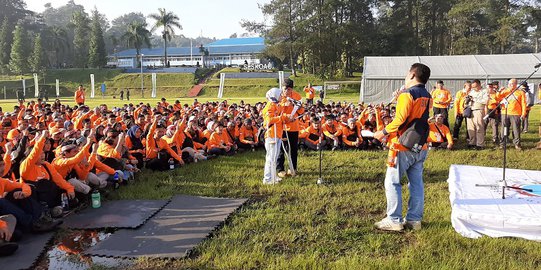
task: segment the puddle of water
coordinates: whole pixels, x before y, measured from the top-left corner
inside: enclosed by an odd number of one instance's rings
[[[81,270],[85,270],[95,266],[102,266],[108,268],[126,268],[133,264],[133,261],[125,259],[107,258],[82,254],[83,251],[106,239],[113,234],[111,232],[85,231],[74,231],[68,230],[61,233],[55,239],[53,246],[49,248],[46,254],[37,265],[36,269]]]

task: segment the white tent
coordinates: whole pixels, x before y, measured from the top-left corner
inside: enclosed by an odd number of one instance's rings
[[[364,57],[364,69],[360,92],[360,100],[369,103],[389,102],[393,91],[400,88],[404,82],[404,78],[411,65],[415,63],[423,63],[431,68],[431,77],[427,87],[430,91],[437,80],[443,80],[446,88],[454,94],[463,88],[463,84],[467,80],[479,79],[483,84],[492,81],[499,81],[501,86],[506,86],[506,81],[510,78],[524,79],[533,71],[536,64],[541,63],[541,54],[509,54],[505,55],[471,55],[449,56],[414,56]],[[541,70],[528,81],[531,85],[538,85],[541,81]],[[534,87],[531,91],[537,93],[538,89]]]

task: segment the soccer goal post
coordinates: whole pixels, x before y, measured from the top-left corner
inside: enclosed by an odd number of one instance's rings
[[[325,81],[323,87],[324,95],[324,99],[328,99],[327,98],[330,93],[333,97],[335,96],[339,98],[344,94],[349,93],[353,93],[358,94],[358,90],[361,83],[361,81]]]

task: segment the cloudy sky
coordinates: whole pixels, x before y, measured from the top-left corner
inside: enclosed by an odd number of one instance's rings
[[[73,2],[84,6],[87,13],[96,6],[100,13],[104,13],[110,21],[121,15],[132,12],[141,12],[146,15],[157,12],[158,8],[165,8],[175,13],[180,19],[183,30],[177,33],[194,38],[202,35],[206,37],[226,38],[235,33],[241,34],[245,32],[240,23],[241,19],[263,21],[264,17],[257,5],[260,4],[270,2],[270,0],[236,0],[232,1],[224,0],[150,0],[76,0]],[[51,3],[54,8],[67,4],[68,0],[26,0],[28,9],[37,12],[43,12],[45,3]]]

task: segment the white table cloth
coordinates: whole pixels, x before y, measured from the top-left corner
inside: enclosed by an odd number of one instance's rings
[[[506,199],[502,199],[502,187],[479,187],[475,184],[488,185],[501,185],[502,173],[502,168],[497,168],[461,165],[451,165],[448,179],[452,212],[451,219],[454,229],[464,237],[478,238],[484,235],[492,237],[518,237],[541,242],[541,171],[506,169],[507,185],[532,189],[532,193],[511,189],[505,189]]]

